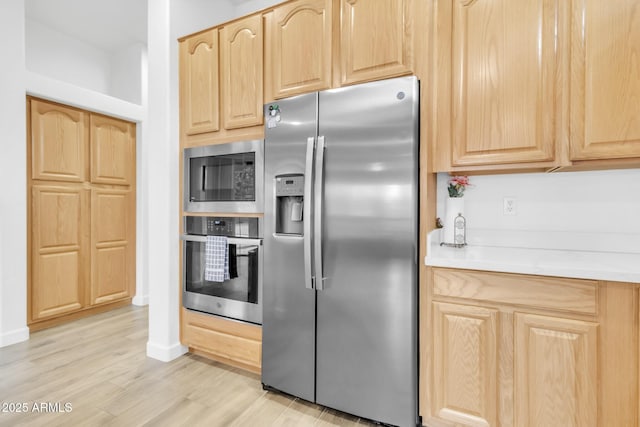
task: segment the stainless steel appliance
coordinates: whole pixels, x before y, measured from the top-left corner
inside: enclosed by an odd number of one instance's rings
[[[261,218],[229,217],[195,217],[187,216],[185,220],[185,234],[181,235],[184,241],[183,258],[183,304],[185,308],[259,324],[262,322],[262,273],[263,260],[261,230]],[[207,236],[227,236],[229,278],[221,282],[206,280],[205,275]]]
[[[302,95],[266,105],[265,174],[265,249],[262,381],[265,387],[282,391],[322,405],[388,424],[407,426],[418,423],[417,409],[418,205],[418,80],[412,76]]]
[[[184,181],[183,207],[185,212],[225,212],[248,213],[261,213],[263,208],[263,140],[251,140],[189,148],[184,149]]]

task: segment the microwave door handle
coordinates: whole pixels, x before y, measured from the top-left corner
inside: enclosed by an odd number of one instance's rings
[[[312,202],[313,162],[315,146],[315,138],[310,136],[307,140],[305,171],[304,179],[303,212],[303,241],[304,263],[304,280],[306,289],[314,289],[314,281],[312,269],[312,208],[311,210]]]
[[[324,136],[319,136],[316,150],[316,154],[314,192],[314,233],[314,258],[315,284],[316,290],[324,290],[323,264],[322,253],[323,253],[322,242],[323,231],[322,216],[323,191],[324,169],[324,156],[326,147]]]
[[[207,167],[208,166],[204,165],[202,167],[202,175],[201,173],[202,179],[202,190],[203,192],[206,191],[207,172]]]

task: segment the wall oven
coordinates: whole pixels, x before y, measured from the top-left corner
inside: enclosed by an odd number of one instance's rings
[[[262,229],[261,218],[231,217],[197,217],[185,216],[183,240],[183,304],[185,308],[258,324],[262,324]],[[224,274],[217,275],[211,272],[217,260],[221,268],[224,257]]]
[[[262,140],[249,140],[198,147],[186,148],[184,152],[184,181],[183,208],[185,212],[216,212],[259,213],[263,211],[263,170],[264,160]]]

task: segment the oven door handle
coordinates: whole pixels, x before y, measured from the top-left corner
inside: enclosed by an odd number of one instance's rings
[[[236,238],[228,237],[227,240],[229,244],[246,245],[252,245],[261,246],[263,241],[262,239],[240,238]],[[190,235],[184,234],[180,236],[180,240],[195,242],[206,243],[207,236],[197,235]]]

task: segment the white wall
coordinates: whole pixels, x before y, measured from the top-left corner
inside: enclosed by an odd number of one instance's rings
[[[27,303],[26,294],[26,201],[27,194],[26,181],[26,150],[25,79],[24,0],[5,0],[0,7],[0,49],[3,59],[0,69],[0,122],[2,154],[0,158],[0,182],[4,183],[0,203],[0,347],[28,339],[28,332],[26,314]]]
[[[111,59],[109,53],[82,41],[66,35],[36,21],[26,18],[26,66],[28,70],[58,80],[105,94],[110,94],[111,70]]]
[[[171,36],[173,40],[199,31],[213,26],[236,17],[236,11],[232,4],[226,0],[220,0],[213,2],[209,0],[171,0]]]
[[[113,96],[136,104],[147,105],[142,103],[143,91],[143,84],[147,84],[146,75],[147,71],[146,64],[146,46],[142,44],[138,43],[120,50],[111,55],[110,62],[111,72],[109,82],[109,88],[108,93]]]
[[[552,173],[470,176],[472,186],[464,193],[465,212],[470,240],[482,236],[483,241],[490,243],[490,233],[510,234],[516,238],[514,244],[524,246],[547,246],[575,249],[626,252],[640,252],[640,169],[583,172],[562,172]],[[438,174],[438,216],[443,217],[448,175]],[[503,215],[503,200],[506,196],[516,199],[517,214],[512,216]],[[562,237],[567,240],[558,242]]]
[[[146,58],[146,45],[137,43],[113,52],[107,51],[76,38],[69,36],[35,20],[26,18],[26,67],[29,72],[72,85],[137,104],[142,105],[143,80],[146,85],[146,78],[143,74]]]
[[[263,9],[267,8],[279,3],[283,3],[283,0],[250,0],[245,2],[240,3],[236,8],[236,16],[243,16],[254,12]]]

